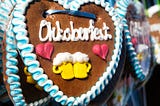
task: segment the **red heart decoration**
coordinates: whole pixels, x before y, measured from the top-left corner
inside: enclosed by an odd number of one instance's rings
[[[95,45],[94,45],[92,49],[93,53],[94,53],[100,57],[105,60],[109,50],[108,46],[106,44],[102,44],[102,45],[97,44]]]
[[[49,42],[45,43],[39,44],[36,46],[36,54],[42,57],[50,60],[51,58],[52,53],[54,48],[53,44]]]

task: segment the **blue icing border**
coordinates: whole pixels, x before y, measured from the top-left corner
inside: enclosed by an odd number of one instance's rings
[[[0,41],[1,43],[3,39],[3,35],[6,28],[9,17],[8,14],[10,13],[11,9],[9,8],[13,8],[13,5],[11,5],[10,1],[6,1],[2,2],[1,0],[0,7],[0,14],[1,12],[0,17]],[[2,66],[2,49],[0,44],[0,72],[2,72],[3,71]]]
[[[18,67],[16,65],[18,64],[18,60],[15,58],[17,55],[18,54],[16,50],[15,38],[14,37],[13,32],[11,32],[12,26],[13,25],[8,26],[10,27],[8,31],[6,33],[6,53],[7,51],[6,58],[7,60],[6,65],[6,69],[7,67],[6,73],[8,77],[7,82],[9,83],[10,87],[10,94],[12,97],[15,105],[26,105],[25,102],[24,97],[23,99],[22,89],[19,87],[21,86],[20,83],[20,77],[17,75],[18,71]]]
[[[6,74],[8,77],[7,82],[9,83],[10,89],[10,94],[12,97],[13,101],[15,105],[27,105],[25,101],[22,93],[22,89],[19,87],[21,86],[20,81],[19,83],[20,77],[17,75],[18,71],[18,67],[16,66],[18,62],[16,58],[17,54],[17,48],[15,42],[15,38],[12,31],[12,24],[10,24],[8,28],[7,27],[7,23],[8,24],[9,24],[10,16],[8,15],[12,13],[12,10],[16,4],[16,0],[5,0],[4,2],[0,2],[0,13],[4,13],[0,15],[0,22],[1,20],[0,27],[0,40],[2,43],[4,33],[6,31],[6,52],[7,52],[6,57],[7,60],[6,65],[7,71],[6,69]],[[27,104],[30,105],[40,105],[47,102],[50,98],[50,96],[44,98],[39,100],[40,101],[36,101],[33,103]],[[0,44],[0,48],[1,50],[1,46]],[[0,53],[1,53],[0,55],[2,55],[1,51]],[[1,59],[0,62],[2,62]],[[0,69],[2,67],[1,65]],[[7,29],[7,31],[6,30],[6,27]]]
[[[67,97],[67,95],[63,94],[64,93],[58,89],[60,88],[56,85],[54,85],[52,81],[48,79],[47,75],[42,73],[44,72],[39,63],[36,59],[36,55],[32,53],[33,49],[33,45],[32,44],[28,44],[29,40],[27,37],[26,25],[24,22],[25,20],[24,16],[25,8],[23,7],[27,7],[28,3],[30,3],[25,0],[21,1],[16,3],[18,4],[15,7],[13,14],[13,18],[12,22],[13,26],[13,31],[16,37],[17,45],[18,50],[19,50],[22,57],[26,66],[28,66],[28,70],[32,75],[34,80],[36,80],[40,86],[44,88],[44,90],[50,94],[50,96],[54,98],[55,100],[63,105],[69,105],[67,106],[76,105],[86,105],[93,99],[98,95],[101,93],[105,86],[106,85],[107,85],[114,74],[118,65],[118,64],[120,57],[122,46],[122,30],[121,19],[118,19],[118,17],[114,10],[110,5],[109,7],[109,3],[105,2],[103,1],[105,0],[99,1],[101,0],[95,0],[95,4],[100,5],[105,8],[106,11],[110,13],[108,14],[111,15],[114,22],[116,32],[115,39],[115,46],[114,44],[115,49],[113,52],[112,60],[106,70],[96,83],[96,84],[91,87],[91,89],[84,94],[83,94],[78,97]],[[58,0],[59,5],[63,5],[63,7],[72,10],[78,10],[78,9],[82,4],[90,2],[85,2],[77,0],[69,4],[69,6],[64,5],[63,2],[65,1]],[[76,9],[74,6],[76,3]],[[30,60],[31,56],[33,60]],[[90,1],[94,2],[93,0]],[[18,30],[18,31],[16,30],[17,28]],[[17,22],[18,20],[18,24]]]
[[[128,52],[131,63],[132,66],[134,70],[134,74],[137,76],[135,77],[141,81],[146,80],[144,79],[148,76],[144,74],[141,66],[138,59],[137,58],[137,53],[136,53],[132,43],[131,40],[131,38],[129,30],[127,23],[127,19],[126,21],[125,17],[127,10],[127,8],[131,2],[134,2],[131,0],[121,0],[117,2],[117,7],[119,7],[115,10],[119,13],[119,17],[123,18],[124,29],[124,33],[126,37],[125,38],[126,43],[127,47],[127,52]]]
[[[0,14],[1,12],[0,17],[0,42],[2,42],[5,29],[6,29],[7,23],[9,18],[8,14],[10,13],[11,9],[9,8],[13,8],[13,5],[11,5],[10,0],[6,1],[0,1]],[[3,71],[2,62],[2,44],[1,46],[2,43],[0,45],[0,73],[1,75]],[[5,85],[0,85],[0,87],[3,89],[0,89],[0,95],[4,94],[6,91],[5,87],[3,86]]]

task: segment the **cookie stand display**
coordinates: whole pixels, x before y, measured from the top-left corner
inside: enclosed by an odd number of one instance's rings
[[[19,1],[6,0],[2,3],[13,7],[4,10],[7,19],[5,31],[2,35],[3,39],[3,70],[5,84],[10,97],[14,105],[40,105],[45,104],[51,98],[62,105],[86,105],[91,102],[94,106],[94,98],[99,102],[100,98],[105,98],[101,104],[108,98],[121,74],[123,69],[125,58],[125,42],[123,42],[122,29],[123,31],[122,21],[115,10],[110,5],[108,2],[97,0],[93,1],[83,1],[75,0],[70,2],[63,0],[48,1],[44,0],[38,1],[25,1],[27,0]],[[84,72],[79,72],[80,69]],[[46,32],[48,35],[44,36]],[[103,95],[105,93],[109,96]],[[96,35],[100,33],[100,36]]]

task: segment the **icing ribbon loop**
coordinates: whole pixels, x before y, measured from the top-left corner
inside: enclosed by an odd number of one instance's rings
[[[46,17],[47,15],[56,14],[67,14],[75,16],[83,17],[93,19],[95,20],[96,18],[95,14],[91,13],[78,11],[70,10],[49,10],[51,9],[48,10],[43,13],[43,17]]]

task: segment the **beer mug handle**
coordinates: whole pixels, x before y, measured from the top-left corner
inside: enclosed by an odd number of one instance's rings
[[[87,71],[88,73],[91,68],[91,64],[90,63],[86,63],[87,67]]]
[[[54,73],[57,74],[59,74],[63,71],[59,69],[58,66],[53,66],[53,68],[52,68]]]

